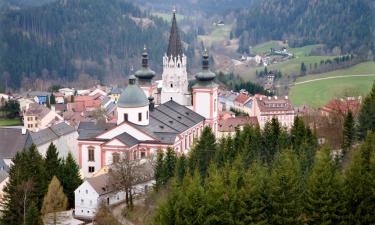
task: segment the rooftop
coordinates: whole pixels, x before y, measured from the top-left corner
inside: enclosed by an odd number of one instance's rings
[[[228,119],[219,121],[219,126],[218,128],[219,132],[234,132],[237,127],[248,125],[256,126],[258,123],[257,119],[256,117],[242,116],[237,116],[239,117],[229,118]]]
[[[41,130],[37,132],[32,132],[31,135],[34,144],[38,146],[47,143],[51,142],[57,139],[62,136],[75,132],[75,129],[64,122],[63,122],[51,126],[45,129]]]
[[[32,140],[29,131],[25,131],[24,129],[24,134],[22,134],[22,129],[16,128],[0,128],[0,158],[3,159],[9,159],[13,158],[16,154],[18,152],[30,147],[32,143]],[[13,141],[8,141],[11,140]]]

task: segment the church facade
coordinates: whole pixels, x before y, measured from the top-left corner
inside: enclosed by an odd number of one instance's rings
[[[202,71],[195,76],[197,82],[192,88],[192,93],[188,93],[188,83],[186,65],[187,61],[182,46],[177,27],[175,12],[173,15],[171,31],[167,53],[163,57],[163,65],[161,101],[157,106],[154,101],[157,91],[156,84],[152,81],[156,73],[148,67],[148,56],[146,48],[142,55],[142,68],[129,77],[129,85],[123,90],[117,103],[117,123],[107,123],[81,122],[78,128],[79,163],[85,176],[89,177],[102,168],[118,161],[124,153],[131,159],[141,159],[156,154],[159,149],[164,150],[169,147],[173,148],[178,155],[187,154],[195,139],[199,138],[205,126],[210,126],[216,136],[217,133],[218,103],[218,86],[214,81],[216,76],[209,68],[209,57],[206,51],[203,55],[202,62]]]

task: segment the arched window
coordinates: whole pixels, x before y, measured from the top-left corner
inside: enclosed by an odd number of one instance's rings
[[[170,87],[173,88],[173,84],[171,82]]]

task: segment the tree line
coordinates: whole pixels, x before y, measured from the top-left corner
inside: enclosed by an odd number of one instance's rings
[[[200,139],[196,141],[189,156],[176,156],[172,149],[168,149],[166,153],[159,153],[155,169],[156,191],[167,190],[168,196],[159,203],[152,224],[346,224],[375,224],[375,116],[371,113],[375,108],[375,82],[371,93],[365,98],[358,119],[348,112],[342,131],[344,134],[343,151],[334,151],[328,146],[319,146],[314,131],[297,116],[289,133],[282,128],[275,118],[268,122],[263,130],[258,127],[245,126],[242,130],[237,129],[236,134],[216,140],[209,126],[205,128]],[[345,164],[342,158],[351,151],[349,164]],[[355,126],[354,119],[359,125]]]
[[[239,38],[239,52],[249,52],[249,46],[272,40],[287,40],[290,46],[300,46],[312,44],[325,44],[329,50],[344,53],[356,53],[365,59],[374,60],[375,47],[372,41],[375,34],[372,28],[374,27],[373,16],[374,7],[370,0],[354,0],[349,2],[335,1],[316,1],[312,2],[307,0],[298,1],[288,0],[268,0],[257,2],[251,7],[245,9],[238,13],[236,26],[234,30],[234,35]]]
[[[9,172],[9,180],[4,189],[4,195],[1,212],[0,224],[13,225],[38,225],[43,224],[42,219],[49,213],[57,214],[56,212],[65,210],[68,208],[74,208],[74,191],[82,182],[79,171],[79,167],[70,152],[65,159],[60,158],[55,145],[51,143],[44,159],[39,153],[35,145],[16,154],[12,161],[13,163]],[[54,220],[57,218],[54,215]]]

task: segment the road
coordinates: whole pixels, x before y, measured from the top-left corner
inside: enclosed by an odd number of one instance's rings
[[[296,82],[290,85],[297,85],[301,84],[308,83],[321,80],[325,80],[338,78],[353,77],[369,77],[374,76],[375,78],[375,74],[365,74],[361,75],[347,75],[335,76],[320,78],[308,80],[306,81]]]

